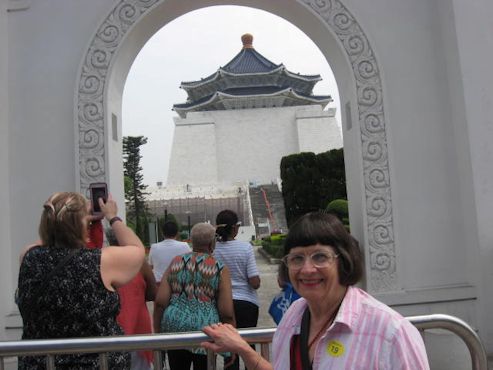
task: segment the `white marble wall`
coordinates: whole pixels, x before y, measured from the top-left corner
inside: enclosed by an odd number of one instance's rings
[[[199,184],[212,184],[218,182],[218,167],[217,148],[218,144],[216,134],[216,126],[214,120],[207,115],[197,114],[187,120],[175,117],[175,129],[170,160],[168,178],[168,184],[172,185]]]
[[[431,294],[423,300],[434,300],[433,288],[462,286],[466,290],[477,281],[472,265],[478,252],[476,241],[468,233],[463,213],[469,214],[475,205],[463,198],[471,189],[470,171],[462,173],[466,169],[458,167],[458,160],[467,161],[468,154],[460,151],[468,141],[454,125],[453,107],[456,103],[450,98],[456,76],[447,74],[448,63],[453,63],[456,59],[448,58],[443,39],[452,37],[441,29],[439,11],[435,2],[393,2],[392,7],[392,17],[388,17],[389,2],[384,0],[372,2],[347,1],[347,5],[372,39],[384,86],[383,99],[388,137],[388,158],[391,168],[388,181],[391,185],[393,212],[393,233],[390,237],[395,241],[396,267],[398,274],[398,288],[408,295],[417,290],[429,289]],[[359,127],[354,124],[347,136],[359,135]],[[353,177],[353,171],[360,171],[356,166],[348,170]],[[371,149],[379,149],[370,147],[367,155],[372,155]],[[350,197],[359,197],[359,192]]]
[[[186,119],[175,118],[175,128],[168,180],[168,184],[197,184],[215,182],[233,182],[247,180],[259,183],[270,183],[280,177],[280,161],[283,156],[303,151],[313,151],[317,153],[342,146],[341,134],[334,115],[334,109],[330,113],[322,110],[320,106],[311,106],[200,112],[189,113]]]
[[[79,67],[89,40],[102,16],[109,11],[114,2],[103,2],[92,0],[83,3],[76,1],[12,1],[2,0],[0,8],[0,126],[0,197],[3,211],[0,217],[0,230],[2,237],[0,268],[0,279],[2,283],[0,291],[0,339],[18,337],[18,331],[11,331],[5,328],[17,327],[21,323],[13,299],[13,293],[17,285],[18,257],[21,249],[38,238],[37,231],[43,203],[52,192],[63,190],[77,190],[78,168],[75,148],[74,99]]]
[[[0,280],[2,283],[2,288],[0,291],[0,340],[5,339],[6,314],[12,309],[12,305],[9,301],[9,295],[13,290],[13,269],[12,264],[11,233],[11,223],[10,212],[11,208],[10,193],[10,179],[9,153],[10,149],[9,142],[9,119],[7,106],[9,101],[7,79],[8,81],[8,20],[6,11],[7,7],[7,1],[0,1],[0,108],[0,140],[0,170],[2,174],[0,177],[0,204],[2,204],[2,214],[0,217],[0,235],[2,235],[2,244],[0,251],[3,257],[0,261]]]
[[[489,352],[493,354],[493,327],[491,316],[493,309],[493,229],[492,224],[493,214],[493,173],[491,165],[493,161],[493,147],[491,143],[493,139],[493,77],[491,65],[493,58],[493,2],[486,0],[479,0],[469,3],[458,0],[438,1],[442,17],[441,22],[442,28],[446,23],[454,33],[449,32],[444,26],[443,36],[447,44],[444,53],[447,60],[451,61],[451,66],[447,68],[450,83],[451,104],[456,114],[453,124],[462,140],[456,140],[461,186],[461,204],[464,208],[463,217],[467,239],[463,247],[471,254],[477,254],[471,264],[464,266],[473,270],[478,276],[479,316],[480,334]]]
[[[327,111],[320,111],[308,109],[304,110],[299,109],[296,113],[296,118],[297,132],[300,152],[313,152],[317,154],[332,149],[338,149],[343,147],[341,131],[340,127],[335,117],[335,108],[332,108]]]
[[[489,351],[493,349],[493,333],[489,314],[493,306],[490,271],[493,263],[493,235],[490,221],[493,202],[493,175],[485,166],[493,160],[490,142],[492,138],[493,97],[491,68],[487,67],[493,56],[491,35],[493,4],[487,1],[467,2],[442,0],[434,2],[392,2],[380,0],[365,3],[351,0],[345,3],[370,36],[383,78],[385,111],[387,119],[388,144],[394,217],[394,230],[400,286],[406,299],[423,302],[418,311],[428,311],[430,307],[458,315],[478,327]],[[398,305],[398,294],[383,299]],[[344,137],[354,135],[354,118],[352,132],[344,132]],[[446,302],[463,297],[463,302]]]

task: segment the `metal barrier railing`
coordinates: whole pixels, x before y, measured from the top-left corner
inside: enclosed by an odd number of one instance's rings
[[[478,335],[472,327],[464,321],[456,317],[442,314],[434,314],[428,315],[407,317],[408,320],[421,331],[424,331],[428,329],[441,329],[450,331],[460,337],[466,345],[470,353],[472,365],[472,370],[488,370],[487,355],[484,347]]]
[[[63,354],[86,353],[100,353],[100,369],[107,370],[107,352],[114,352],[144,350],[154,350],[154,361],[155,369],[159,369],[161,362],[161,351],[164,350],[197,347],[201,342],[209,340],[207,336],[199,331],[191,333],[139,335],[110,337],[34,340],[12,341],[0,342],[0,370],[4,370],[4,357],[31,355],[47,355],[47,370],[55,369],[54,362],[54,355]],[[463,340],[470,352],[473,370],[488,370],[486,353],[478,335],[467,323],[453,316],[438,314],[433,315],[408,317],[407,319],[421,331],[429,329],[442,329],[447,330],[457,335]],[[269,345],[275,332],[275,328],[257,329],[241,329],[239,334],[250,343],[256,343],[261,345],[261,353],[264,358],[269,359]],[[215,355],[208,351],[208,369],[216,370]]]

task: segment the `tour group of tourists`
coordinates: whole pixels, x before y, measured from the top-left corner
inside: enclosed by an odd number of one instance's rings
[[[59,192],[51,195],[42,206],[38,240],[22,251],[16,300],[23,320],[22,339],[42,339],[109,336],[132,334],[202,331],[210,338],[199,347],[166,351],[167,363],[171,369],[207,369],[206,349],[212,350],[224,358],[225,369],[240,369],[239,357],[249,370],[388,369],[429,369],[425,347],[419,331],[406,319],[356,286],[363,276],[363,259],[360,247],[336,216],[322,212],[311,212],[300,217],[290,228],[284,244],[283,266],[286,271],[286,281],[299,298],[292,301],[280,320],[272,341],[272,362],[268,361],[240,336],[237,329],[257,326],[259,311],[257,291],[261,283],[252,244],[235,239],[241,224],[236,213],[230,210],[223,210],[216,216],[215,225],[200,223],[193,225],[190,236],[191,246],[176,239],[178,228],[172,221],[163,224],[164,240],[151,246],[148,259],[142,242],[118,215],[118,207],[111,197],[97,200],[100,212],[94,213],[94,205],[78,192]],[[107,354],[109,369],[152,369],[152,356],[150,350],[127,353],[117,352]],[[94,369],[100,367],[98,354],[55,355],[56,369]],[[21,356],[18,369],[44,369],[46,360],[43,356]],[[146,306],[148,301],[154,301],[152,319]],[[104,239],[102,219],[109,225]],[[110,245],[102,247],[105,238]]]

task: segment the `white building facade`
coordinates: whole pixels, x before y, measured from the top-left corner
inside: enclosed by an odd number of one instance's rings
[[[90,182],[107,181],[124,208],[121,156],[121,97],[126,76],[133,60],[146,41],[160,28],[181,15],[205,6],[228,4],[256,7],[276,14],[292,22],[313,39],[332,66],[339,88],[342,105],[342,123],[352,230],[363,246],[366,256],[366,289],[405,314],[440,312],[459,316],[477,328],[488,352],[493,354],[493,323],[490,317],[493,307],[493,228],[491,224],[493,217],[493,149],[493,75],[490,70],[493,57],[493,3],[489,0],[446,0],[424,1],[392,0],[361,1],[353,0],[285,0],[281,2],[260,0],[200,0],[189,2],[178,0],[128,0],[100,1],[54,0],[48,1],[0,0],[0,198],[2,206],[0,229],[2,240],[0,266],[0,339],[18,337],[20,321],[13,299],[18,273],[18,256],[22,247],[35,239],[42,203],[55,190],[85,190]]]
[[[239,53],[225,65],[209,76],[196,81],[182,82],[181,86],[188,94],[186,103],[174,105],[174,109],[179,115],[175,120],[175,129],[168,176],[168,185],[234,183],[241,180],[261,184],[277,182],[280,177],[280,163],[283,156],[305,151],[318,153],[342,147],[341,130],[335,119],[335,108],[324,111],[325,106],[332,101],[331,95],[322,96],[312,95],[313,88],[321,79],[321,75],[305,75],[291,72],[282,64],[275,64],[253,48],[253,34],[244,34],[241,38],[243,45]]]
[[[189,113],[186,118],[175,118],[175,130],[169,168],[168,185],[231,183],[244,180],[258,184],[268,184],[276,181],[280,176],[280,161],[283,156],[308,151],[318,153],[342,147],[341,132],[335,117],[335,109],[324,111],[320,105],[303,106],[196,112]]]

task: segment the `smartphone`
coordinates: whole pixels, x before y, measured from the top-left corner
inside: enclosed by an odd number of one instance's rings
[[[98,200],[100,198],[102,198],[104,202],[106,202],[108,197],[107,184],[103,182],[99,182],[101,183],[91,183],[89,186],[91,200],[93,213],[101,213],[101,209]]]

